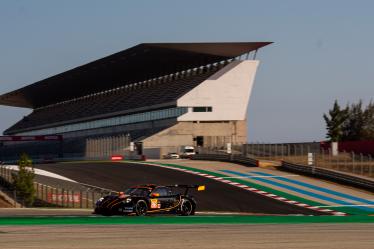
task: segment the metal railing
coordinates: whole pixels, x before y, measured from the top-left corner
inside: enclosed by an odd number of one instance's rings
[[[199,152],[197,154],[192,156],[191,159],[194,160],[205,160],[220,161],[238,163],[247,166],[258,166],[258,160],[256,160],[245,155],[242,155],[241,151],[236,150],[232,150],[232,153],[227,153],[227,150],[214,148],[198,148],[197,152]]]
[[[310,175],[338,182],[366,189],[370,191],[374,192],[374,180],[367,178],[360,177],[353,175],[342,173],[334,170],[317,167],[313,166],[313,167],[286,162],[283,161],[281,167],[286,170],[299,173]]]
[[[38,182],[34,182],[35,196],[35,200],[33,206],[75,208],[94,208],[96,201],[101,197],[106,195],[118,193],[115,191],[98,187],[86,184],[80,184],[84,187],[78,189],[70,188],[64,188],[53,186],[43,184]],[[12,175],[15,171],[6,167],[4,164],[0,168],[0,185],[3,186],[2,191],[7,193],[9,197],[13,199],[14,206],[17,206],[16,203],[20,203],[24,207],[24,202],[16,190],[12,186],[13,180]]]
[[[260,160],[286,161],[291,163],[303,165],[312,165],[322,168],[331,169],[354,174],[370,177],[374,177],[374,160],[372,155],[356,154],[352,152],[349,153],[344,151],[334,155],[331,150],[322,150],[319,143],[304,143],[282,144],[267,144],[258,143],[254,144],[248,144],[242,145],[242,151],[243,155]],[[310,153],[312,153],[312,163],[310,160]]]

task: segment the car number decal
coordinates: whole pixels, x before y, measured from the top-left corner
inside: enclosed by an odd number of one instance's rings
[[[158,204],[158,199],[151,199],[151,208],[153,209],[160,208],[160,206]]]

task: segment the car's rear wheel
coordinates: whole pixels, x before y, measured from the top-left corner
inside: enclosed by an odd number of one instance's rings
[[[181,215],[186,216],[195,214],[194,213],[194,207],[193,203],[189,200],[187,199],[183,199],[181,205],[180,209],[181,211]]]
[[[137,216],[142,216],[146,215],[147,211],[148,211],[148,207],[146,202],[144,200],[140,200],[136,203],[135,208],[135,212]]]

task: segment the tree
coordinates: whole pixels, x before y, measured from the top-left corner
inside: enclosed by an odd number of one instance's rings
[[[19,171],[15,174],[12,175],[13,179],[13,184],[17,192],[17,195],[24,199],[25,205],[28,206],[32,205],[35,197],[34,198],[35,193],[34,184],[34,176],[35,178],[34,170],[32,166],[32,161],[28,156],[28,155],[24,153],[20,156],[20,160],[18,162],[19,167]]]
[[[363,114],[364,123],[363,127],[362,136],[362,140],[374,140],[374,103],[371,101],[366,108]]]
[[[338,100],[335,100],[333,108],[329,111],[328,115],[326,114],[323,115],[324,121],[325,119],[327,129],[327,133],[326,137],[330,139],[330,141],[334,142],[341,141],[341,140],[343,136],[343,126],[347,119],[348,115],[348,108],[342,109],[340,107],[337,101]]]
[[[361,140],[363,139],[365,122],[364,113],[362,106],[362,101],[360,100],[357,104],[353,104],[349,107],[347,119],[343,126],[343,135],[342,140],[347,141],[354,141]]]
[[[358,103],[349,105],[344,109],[342,110],[336,100],[333,107],[329,112],[329,117],[325,113],[324,118],[326,122],[328,132],[327,137],[332,141],[349,141],[370,140],[374,140],[374,103],[371,101],[366,108],[363,108],[362,99]]]

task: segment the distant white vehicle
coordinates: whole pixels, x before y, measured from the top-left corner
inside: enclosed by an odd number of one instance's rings
[[[178,159],[181,157],[176,153],[169,153],[163,157],[165,158],[163,159]]]
[[[181,149],[181,158],[190,158],[191,156],[196,154],[195,148],[192,146],[183,146]]]

